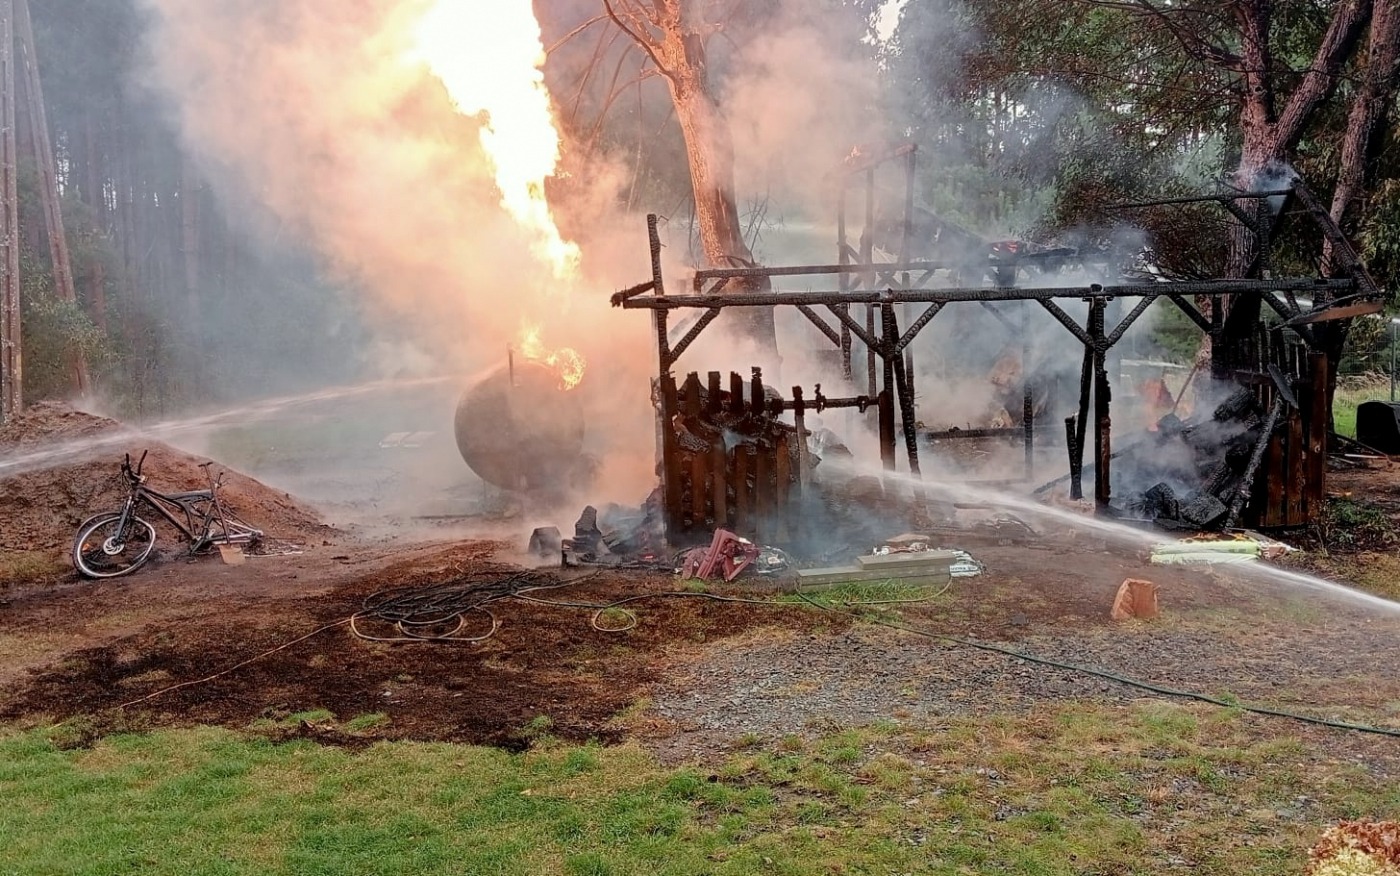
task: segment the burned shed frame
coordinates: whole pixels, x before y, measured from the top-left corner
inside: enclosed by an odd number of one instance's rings
[[[995,252],[984,259],[911,260],[914,148],[906,146],[847,170],[838,212],[838,262],[834,264],[696,270],[684,292],[671,294],[663,277],[658,217],[647,217],[652,278],[612,296],[613,306],[652,311],[658,354],[657,408],[661,431],[661,472],[668,536],[675,542],[704,537],[718,525],[752,532],[758,508],[787,502],[793,487],[804,488],[805,411],[837,407],[878,408],[880,458],[886,470],[896,469],[898,434],[902,432],[909,473],[920,476],[919,431],[910,344],[949,304],[974,303],[990,311],[1013,336],[1019,331],[1029,357],[1029,319],[1037,306],[1056,320],[1083,348],[1078,414],[1064,421],[1072,493],[1078,498],[1092,418],[1094,500],[1099,513],[1109,513],[1113,453],[1108,353],[1156,300],[1168,300],[1213,340],[1212,373],[1253,388],[1269,417],[1264,436],[1250,461],[1252,521],[1269,527],[1311,520],[1322,499],[1326,424],[1319,393],[1326,393],[1326,357],[1314,352],[1307,323],[1380,308],[1380,293],[1325,212],[1309,208],[1329,236],[1339,238],[1352,276],[1336,279],[1317,278],[1112,282],[1037,287],[1018,285],[1024,273],[1055,274],[1067,264],[1083,265],[1071,250]],[[731,373],[728,399],[732,415],[777,417],[794,411],[796,434],[773,443],[773,456],[752,466],[735,459],[721,436],[700,437],[676,425],[705,406],[717,411],[724,406],[721,374],[712,371],[704,388],[694,372],[678,387],[672,371],[683,354],[726,308],[791,306],[840,352],[842,373],[855,396],[833,399],[793,386],[791,400],[769,396],[755,367],[747,393],[739,375]],[[880,162],[903,158],[907,184],[899,257],[892,263],[873,262],[874,169]],[[1260,325],[1248,343],[1225,344],[1226,303],[1253,300],[1280,315],[1281,326]],[[835,280],[829,291],[730,292],[731,281],[795,277]],[[1254,218],[1266,211],[1240,209],[1237,204],[1294,193],[1307,206],[1317,202],[1300,182],[1287,192],[1232,192],[1201,198]],[[856,175],[865,178],[865,226],[858,251],[847,238],[846,189]],[[1031,476],[1036,426],[1027,386],[1023,425],[1027,479]],[[1082,325],[1060,305],[1070,299],[1087,303],[1087,318]],[[1272,225],[1254,219],[1248,225],[1266,252]],[[865,347],[864,387],[855,380],[856,340]],[[1300,294],[1333,304],[1310,314],[1298,303]],[[1120,299],[1132,309],[1110,322],[1108,305]],[[1298,389],[1307,402],[1285,416],[1282,399],[1298,400]],[[672,331],[671,312],[699,313]],[[1285,439],[1273,435],[1275,426],[1286,419]],[[682,436],[707,445],[682,447]],[[1207,317],[1195,302],[1210,301]],[[933,285],[940,273],[948,285]],[[851,314],[863,306],[863,321]],[[1009,435],[1013,430],[977,430]]]

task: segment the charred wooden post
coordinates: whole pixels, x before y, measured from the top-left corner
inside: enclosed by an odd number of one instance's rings
[[[895,470],[896,438],[894,404],[894,399],[892,391],[888,389],[879,393],[877,397],[880,448],[882,464],[886,470]]]
[[[843,378],[848,382],[852,381],[853,375],[852,355],[853,347],[851,331],[846,322],[842,319],[840,330],[840,346]],[[849,307],[845,305],[838,305],[844,313],[849,313]]]
[[[1034,477],[1034,411],[1033,384],[1031,376],[1031,366],[1032,344],[1031,337],[1030,302],[1023,302],[1021,306],[1021,330],[1023,342],[1022,352],[1023,402],[1024,454],[1024,464],[1025,476],[1028,481]]]
[[[792,450],[789,437],[786,432],[779,434],[773,446],[773,462],[774,498],[768,539],[783,538],[791,538],[796,528],[795,504],[792,497]]]
[[[656,297],[661,298],[665,296],[664,284],[661,263],[661,243],[659,235],[658,218],[655,214],[648,214],[647,219],[648,236],[652,271],[652,291]],[[669,341],[667,310],[658,308],[654,313],[654,325],[657,342],[657,354],[659,362],[659,373],[664,374],[671,370],[672,358]]]
[[[1087,442],[1091,395],[1093,386],[1094,356],[1092,348],[1086,344],[1081,372],[1079,402],[1074,439],[1071,443],[1073,455],[1071,469],[1080,473],[1081,477],[1075,478],[1076,486],[1072,491],[1072,499],[1082,499],[1082,477],[1084,454]]]
[[[721,373],[717,371],[710,371],[707,375],[706,414],[712,418],[719,416],[723,408]]]
[[[755,454],[754,460],[754,495],[752,531],[759,537],[765,537],[773,518],[774,506],[773,472],[775,459],[772,450],[759,446]],[[760,407],[754,414],[762,412]]]
[[[868,375],[867,388],[868,394],[875,396],[879,390],[877,382],[877,370],[876,366],[877,354],[874,346],[867,342],[867,365]],[[865,327],[868,338],[877,338],[875,322],[875,304],[867,304],[865,308],[866,314],[866,322]]]
[[[1305,519],[1311,521],[1319,519],[1325,508],[1326,495],[1328,441],[1329,426],[1326,401],[1330,377],[1330,363],[1326,353],[1319,352],[1308,355],[1310,381],[1306,392],[1308,403],[1304,409],[1308,411],[1307,434],[1308,468],[1304,512]]]
[[[1256,443],[1234,496],[1229,507],[1229,512],[1224,524],[1226,530],[1233,528],[1247,499],[1268,445],[1285,406],[1284,400],[1280,394],[1275,399],[1263,424],[1261,434]]]
[[[837,264],[842,270],[838,277],[838,288],[842,296],[852,290],[850,276],[844,269],[851,264],[846,217],[848,185],[847,179],[843,174],[838,197],[838,254]],[[838,320],[841,322],[839,343],[843,378],[849,382],[853,377],[852,348],[852,337],[850,329],[844,320]],[[848,306],[839,305],[844,311],[849,312]]]
[[[661,467],[663,498],[666,511],[665,520],[667,538],[674,542],[679,534],[678,525],[682,519],[682,475],[676,419],[679,412],[675,378],[669,373],[663,373],[659,379],[659,396],[662,439],[662,463]]]
[[[906,347],[903,357],[903,371],[907,385],[909,398],[911,399],[911,409],[917,415],[917,392],[915,380],[915,361],[912,349]],[[917,426],[917,416],[915,416],[916,424]]]
[[[707,518],[708,494],[706,487],[706,479],[709,469],[709,454],[700,452],[698,448],[691,448],[691,455],[689,472],[690,486],[689,522],[690,528],[699,528],[704,526]],[[687,377],[681,391],[681,410],[685,417],[685,425],[699,424],[702,410],[701,386],[698,374],[692,371]],[[696,440],[702,440],[700,436],[691,431]]]
[[[917,477],[921,474],[917,441],[917,425],[913,392],[902,358],[897,351],[899,332],[893,305],[885,304],[882,309],[882,318],[885,346],[884,357],[887,379],[892,373],[899,403],[902,424],[911,474]]]
[[[1111,393],[1106,362],[1108,346],[1105,333],[1106,300],[1096,299],[1091,303],[1089,321],[1089,333],[1093,341],[1094,398],[1095,416],[1095,500],[1098,513],[1108,513],[1111,497],[1111,416],[1110,411]]]
[[[1083,498],[1082,485],[1082,450],[1077,445],[1077,426],[1075,416],[1065,417],[1066,445],[1068,452],[1070,475],[1070,498],[1077,501]]]
[[[734,468],[735,502],[734,524],[739,532],[753,532],[753,486],[751,482],[753,457],[749,445],[741,444],[734,449]]]
[[[798,467],[797,478],[800,495],[807,485],[809,467],[808,462],[807,432],[805,424],[806,406],[803,389],[799,386],[793,386],[792,391],[792,406],[797,442],[797,463]]]

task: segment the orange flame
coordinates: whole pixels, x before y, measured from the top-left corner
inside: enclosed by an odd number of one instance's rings
[[[572,389],[580,383],[584,375],[586,364],[585,359],[575,350],[568,348],[549,350],[543,344],[539,327],[535,326],[525,326],[517,350],[527,360],[541,364],[554,370],[561,380],[562,388],[566,390]]]
[[[546,57],[531,0],[434,0],[417,26],[412,59],[423,62],[441,81],[459,112],[481,119],[480,142],[493,165],[503,207],[533,236],[533,252],[550,266],[557,280],[575,277],[581,257],[577,244],[563,239],[545,194],[545,181],[555,175],[560,158],[560,139],[541,67]]]

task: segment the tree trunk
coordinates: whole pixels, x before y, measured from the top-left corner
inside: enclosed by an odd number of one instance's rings
[[[678,28],[667,32],[667,78],[685,143],[695,205],[695,215],[703,252],[711,267],[725,268],[755,264],[745,240],[734,189],[734,156],[731,134],[708,85],[706,59],[703,44],[698,37],[681,33]],[[735,328],[763,351],[776,353],[776,335],[772,308],[741,308]],[[771,285],[766,281],[748,282],[740,287],[746,291],[765,291]]]
[[[13,0],[16,65],[23,82],[32,148],[39,174],[39,196],[48,239],[55,293],[61,300],[76,305],[77,299],[66,235],[62,216],[55,155],[51,144],[35,45],[27,0]],[[90,382],[87,361],[81,349],[75,348],[69,354],[74,390],[80,396],[88,395]]]
[[[89,302],[94,323],[105,336],[109,329],[107,313],[105,265],[99,256],[93,263],[89,293]]]
[[[603,0],[611,19],[648,54],[668,83],[684,139],[691,178],[696,224],[705,258],[711,267],[725,268],[755,264],[746,242],[736,203],[732,136],[709,86],[706,50],[699,13],[690,5],[694,0]],[[772,307],[737,308],[728,312],[740,336],[752,342],[761,352],[776,358],[776,337]],[[742,291],[763,291],[772,287],[766,279],[729,285]]]
[[[1374,12],[1362,82],[1353,100],[1343,141],[1338,180],[1330,210],[1332,218],[1343,231],[1352,231],[1354,215],[1374,169],[1372,161],[1379,149],[1391,107],[1400,84],[1400,11],[1392,2],[1378,4]],[[1324,240],[1323,265],[1325,275],[1330,276],[1337,268],[1331,239]]]
[[[23,387],[19,263],[16,119],[16,87],[14,61],[14,0],[0,0],[0,253],[4,254],[0,262],[0,347],[0,421],[7,420],[23,410]]]
[[[1235,186],[1247,191],[1287,183],[1286,161],[1296,148],[1318,107],[1332,97],[1346,64],[1355,52],[1372,12],[1372,0],[1343,0],[1337,3],[1327,29],[1310,64],[1280,112],[1270,77],[1274,75],[1270,35],[1273,10],[1273,0],[1242,0],[1234,8],[1241,36],[1238,71],[1243,89],[1240,119],[1242,146],[1240,165],[1235,175]],[[1227,276],[1237,278],[1258,277],[1268,253],[1261,251],[1259,234],[1238,216],[1232,223]],[[1260,299],[1253,297],[1226,304],[1225,339],[1239,339],[1251,332],[1259,317]],[[1266,201],[1244,201],[1239,204],[1257,229],[1265,227],[1273,220]]]
[[[110,230],[106,180],[99,143],[95,113],[90,106],[84,114],[84,173],[80,178],[80,192],[83,200],[92,211],[92,224],[91,233],[98,239],[108,239]],[[106,267],[103,260],[104,252],[93,253],[88,290],[88,302],[95,325],[106,335],[109,330],[106,295]]]
[[[1393,102],[1400,87],[1400,12],[1392,2],[1377,4],[1374,10],[1363,78],[1350,109],[1342,146],[1338,181],[1329,211],[1332,218],[1344,232],[1352,231],[1363,196],[1374,173],[1374,159],[1383,142]],[[1327,398],[1328,425],[1334,424],[1332,406],[1340,363],[1349,334],[1350,319],[1315,325],[1320,351],[1327,355],[1330,368]],[[1324,276],[1333,277],[1347,274],[1347,268],[1338,257],[1333,240],[1329,237],[1324,239],[1322,269]]]
[[[101,181],[102,176],[100,168],[98,141],[93,109],[88,107],[84,116],[84,132],[85,174],[81,181],[81,195],[84,202],[94,209],[95,223],[99,228],[103,227],[105,216],[105,200]]]
[[[200,275],[200,188],[192,161],[186,155],[182,161],[180,191],[182,252],[184,267],[184,282],[187,311],[193,326],[198,313]]]

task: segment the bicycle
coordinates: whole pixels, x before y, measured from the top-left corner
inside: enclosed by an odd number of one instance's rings
[[[200,463],[209,485],[207,489],[166,494],[147,487],[142,470],[147,453],[143,452],[134,469],[128,453],[121,466],[121,475],[126,484],[127,495],[121,510],[99,513],[80,524],[72,550],[72,559],[79,572],[88,578],[110,578],[133,573],[149,560],[155,547],[156,531],[153,524],[137,515],[138,506],[144,505],[152,509],[178,530],[190,544],[188,554],[194,555],[212,546],[254,544],[262,539],[263,532],[250,526],[227,511],[218,494],[223,484],[223,472],[216,479],[209,473],[213,462]]]

